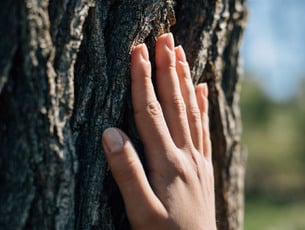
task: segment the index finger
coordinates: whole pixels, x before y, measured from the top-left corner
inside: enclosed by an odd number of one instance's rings
[[[161,107],[157,99],[151,79],[151,65],[149,61],[149,57],[147,48],[145,44],[142,44],[135,47],[132,53],[131,62],[132,98],[135,118],[137,128],[144,144],[149,162],[152,163],[160,164],[160,157],[164,158],[169,149],[172,149],[174,145],[163,115]]]

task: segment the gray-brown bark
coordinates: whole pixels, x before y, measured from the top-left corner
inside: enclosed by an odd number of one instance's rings
[[[131,47],[142,42],[146,42],[153,54],[154,40],[160,34],[169,31],[171,26],[176,22],[172,28],[176,41],[185,48],[192,70],[194,83],[205,81],[209,83],[210,97],[210,124],[213,148],[218,229],[242,229],[244,158],[239,145],[240,131],[240,120],[238,104],[239,60],[239,45],[244,27],[246,12],[244,0],[227,0],[185,1],[177,0],[175,4],[171,1],[149,1],[61,0],[24,0],[14,1],[6,0],[1,3],[0,22],[0,218],[0,229],[128,229],[128,223],[120,195],[105,162],[100,142],[102,132],[106,127],[113,126],[122,128],[131,137],[145,165],[142,146],[133,121],[130,97],[129,63]]]

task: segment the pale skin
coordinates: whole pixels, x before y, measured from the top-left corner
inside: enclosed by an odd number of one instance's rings
[[[128,217],[133,229],[159,229],[212,230],[216,228],[214,197],[214,182],[208,119],[208,90],[206,84],[199,84],[194,88],[190,75],[190,71],[182,46],[174,47],[174,41],[171,33],[160,36],[157,40],[155,53],[156,59],[156,78],[157,90],[154,89],[151,78],[151,67],[147,47],[143,44],[136,46],[131,54],[131,80],[133,109],[137,128],[144,145],[148,167],[148,171],[146,175],[135,149],[127,135],[117,128],[110,128],[105,130],[102,137],[102,141],[106,158],[109,164],[111,171],[123,197]]]

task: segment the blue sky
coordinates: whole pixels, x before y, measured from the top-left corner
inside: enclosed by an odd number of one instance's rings
[[[246,72],[251,72],[269,96],[274,99],[279,101],[289,99],[297,92],[299,83],[301,79],[305,79],[305,0],[248,0],[249,15],[248,24],[246,29],[242,51],[242,55],[244,60],[244,67]]]

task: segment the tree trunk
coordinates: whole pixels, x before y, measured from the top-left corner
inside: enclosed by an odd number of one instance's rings
[[[113,126],[122,128],[131,138],[145,166],[142,144],[134,124],[130,93],[130,52],[134,45],[145,42],[153,55],[156,36],[173,30],[176,42],[185,48],[191,68],[194,84],[207,81],[210,92],[210,126],[213,149],[218,229],[242,229],[243,221],[243,197],[244,157],[240,148],[239,81],[240,77],[239,48],[245,23],[246,11],[244,0],[219,0],[191,1],[154,0],[150,1],[114,0],[5,0],[1,2],[0,17],[0,195],[0,229],[128,229],[129,227],[121,197],[108,169],[101,145],[101,134],[105,128]]]

